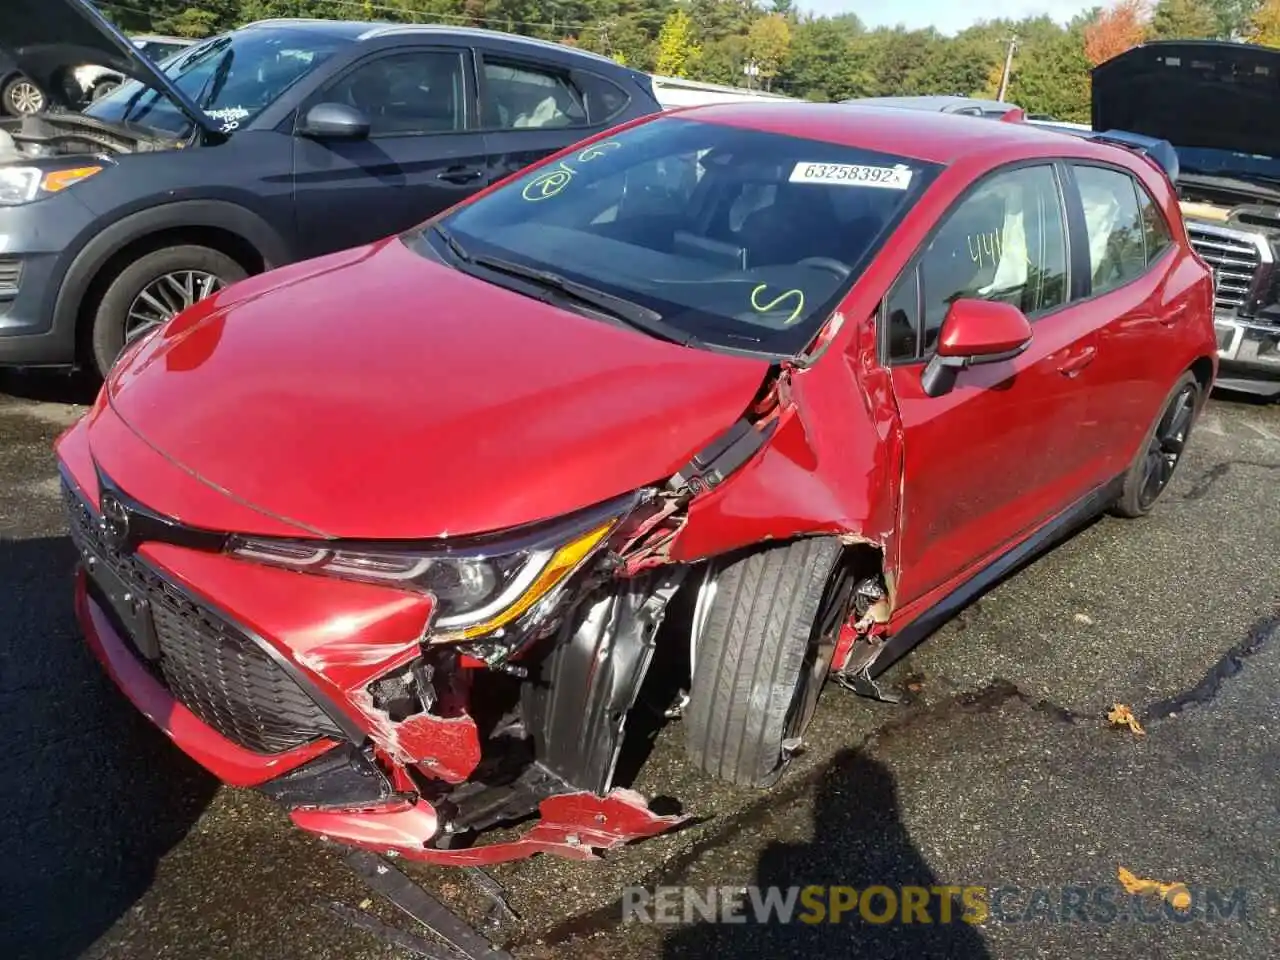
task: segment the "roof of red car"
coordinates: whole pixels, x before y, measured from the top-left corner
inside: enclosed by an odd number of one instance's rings
[[[795,102],[737,102],[697,106],[677,111],[680,116],[896,154],[930,162],[951,163],[964,156],[1004,145],[1016,151],[1023,147],[1033,154],[1044,150],[1048,142],[1057,153],[1088,155],[1093,152],[1088,141],[1020,122],[1003,122],[969,116],[850,104]]]

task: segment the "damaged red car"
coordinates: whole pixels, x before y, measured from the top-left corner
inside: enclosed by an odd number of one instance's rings
[[[1216,372],[1210,272],[1187,244],[1166,144],[1123,135],[1083,135],[886,108],[790,103],[704,106],[628,124],[530,167],[408,234],[253,277],[200,302],[125,353],[90,412],[57,442],[79,567],[76,606],[90,646],[119,686],[176,744],[228,784],[256,787],[287,806],[297,825],[338,841],[444,864],[492,862],[545,851],[575,858],[671,828],[680,818],[614,781],[641,685],[662,664],[692,764],[739,785],[771,784],[800,744],[826,680],[886,698],[879,675],[955,610],[1029,556],[1100,511],[1144,515],[1168,485]]]

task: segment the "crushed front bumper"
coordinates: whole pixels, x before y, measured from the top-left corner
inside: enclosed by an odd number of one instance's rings
[[[199,548],[151,541],[124,549],[112,540],[111,497],[82,442],[82,424],[59,441],[72,538],[82,556],[75,589],[77,617],[93,652],[125,695],[187,754],[228,785],[256,788],[286,806],[297,826],[330,839],[382,853],[444,864],[488,864],[547,852],[573,859],[670,830],[686,818],[658,814],[634,791],[610,788],[622,727],[620,718],[632,701],[647,662],[642,618],[600,616],[588,623],[632,623],[632,633],[575,631],[559,645],[558,673],[539,673],[514,700],[515,715],[523,708],[531,728],[507,714],[493,721],[488,671],[450,660],[433,681],[439,695],[407,716],[394,716],[372,695],[387,678],[403,676],[425,657],[421,636],[430,601],[386,588],[274,570]],[[492,827],[524,827],[515,838],[483,844],[482,835]],[[555,689],[551,708],[541,698]]]

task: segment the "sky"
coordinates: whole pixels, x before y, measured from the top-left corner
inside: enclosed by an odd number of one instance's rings
[[[869,27],[904,25],[910,28],[933,26],[945,33],[954,33],[977,21],[1005,18],[1015,19],[1046,14],[1061,22],[1066,22],[1079,12],[1106,3],[1075,0],[896,0],[800,0],[797,6],[823,14],[854,13]]]

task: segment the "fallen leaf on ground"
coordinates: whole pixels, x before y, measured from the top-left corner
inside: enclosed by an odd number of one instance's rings
[[[1110,723],[1117,726],[1126,726],[1137,736],[1145,736],[1145,731],[1131,710],[1127,705],[1116,703],[1108,713],[1107,718]]]
[[[1165,900],[1177,910],[1183,913],[1191,907],[1191,895],[1186,885],[1182,883],[1165,883],[1155,880],[1140,878],[1121,865],[1118,870],[1119,881],[1129,893],[1139,895],[1155,895]]]
[[[365,910],[369,909],[372,905],[372,900],[367,898],[360,902],[359,907],[360,909]]]

